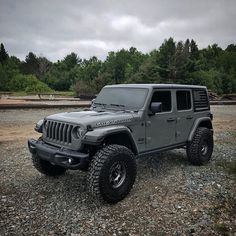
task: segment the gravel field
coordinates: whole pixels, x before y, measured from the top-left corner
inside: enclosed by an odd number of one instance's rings
[[[35,122],[46,115],[67,110],[52,109],[12,110],[0,111],[0,123],[1,127],[0,140],[0,235],[68,235],[72,236],[79,235],[236,235],[236,184],[235,180],[236,152],[236,106],[211,106],[214,114],[215,142],[214,154],[210,163],[199,167],[190,165],[187,161],[185,151],[181,149],[143,158],[138,160],[138,173],[135,185],[128,197],[114,206],[95,202],[89,195],[86,189],[86,173],[78,171],[69,171],[63,176],[56,178],[48,178],[37,172],[32,166],[26,143],[28,137],[38,137],[33,128]]]

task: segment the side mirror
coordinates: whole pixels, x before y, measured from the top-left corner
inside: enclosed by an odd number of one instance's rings
[[[91,109],[94,107],[95,97],[93,100],[92,98],[90,110]]]
[[[160,102],[152,102],[150,108],[150,112],[151,110],[152,114],[158,113],[162,111],[162,103]]]

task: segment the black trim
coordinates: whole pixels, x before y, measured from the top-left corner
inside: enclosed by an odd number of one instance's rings
[[[209,100],[208,93],[206,89],[202,89],[198,88],[199,89],[192,89],[192,93],[193,101],[194,112],[200,112],[210,110],[210,105]],[[196,98],[197,96],[198,98],[198,99]]]
[[[160,152],[170,150],[177,148],[182,147],[186,145],[186,142],[181,142],[183,143],[173,144],[175,145],[170,145],[163,147],[155,149],[152,149],[147,151],[143,151],[138,154],[138,158],[139,157],[143,155],[151,154]]]
[[[130,132],[128,130],[116,130],[112,131],[112,132],[100,137],[98,137],[97,142],[95,141],[88,140],[84,138],[82,140],[82,144],[85,144],[95,146],[101,145],[104,141],[104,140],[110,136],[119,134],[123,134],[128,135],[130,141],[132,146],[132,150],[136,156],[137,153],[138,155],[138,150],[135,142],[131,134],[131,130],[127,127],[130,131]]]
[[[28,142],[29,151],[33,154],[37,154],[41,159],[48,161],[51,163],[61,166],[68,169],[77,169],[84,170],[88,167],[89,161],[89,154],[79,152],[63,148],[61,149],[55,147],[47,144],[42,141],[39,140],[29,139]],[[68,162],[69,158],[71,158],[72,162],[73,163]]]

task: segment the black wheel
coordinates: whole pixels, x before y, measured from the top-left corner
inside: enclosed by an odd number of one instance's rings
[[[195,165],[201,165],[209,161],[212,155],[214,145],[212,131],[207,128],[203,127],[199,127],[196,131],[193,138],[192,142],[190,142],[187,146],[187,155],[190,162]]]
[[[121,200],[127,196],[131,189],[135,181],[136,175],[136,162],[135,157],[131,150],[123,146],[119,145],[108,145],[97,152],[94,156],[91,162],[88,175],[88,187],[93,196],[99,199],[103,198],[102,199],[109,203],[115,203]]]
[[[64,174],[66,170],[65,168],[55,165],[54,165],[47,161],[43,160],[35,154],[33,154],[32,157],[33,166],[41,173],[50,176],[56,176]]]

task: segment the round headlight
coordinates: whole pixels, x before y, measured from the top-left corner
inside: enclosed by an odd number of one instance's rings
[[[36,123],[35,128],[36,131],[42,133],[42,129],[44,120],[42,120],[44,119],[40,120]]]
[[[82,127],[78,126],[73,129],[73,133],[76,138],[81,138],[82,137],[84,133],[84,129]]]

